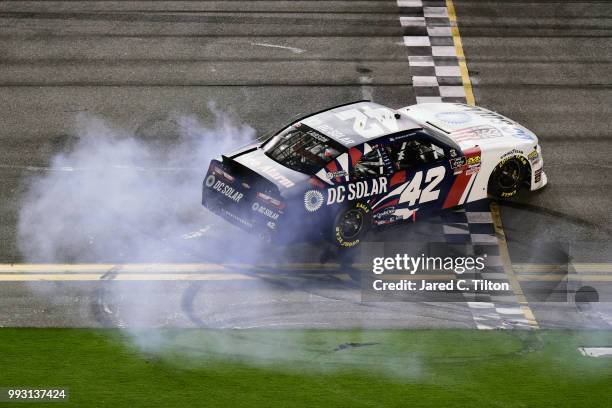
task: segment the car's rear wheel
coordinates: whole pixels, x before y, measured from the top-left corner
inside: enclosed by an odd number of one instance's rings
[[[366,204],[358,203],[354,205],[346,207],[338,212],[335,218],[333,226],[333,235],[332,239],[335,244],[342,248],[349,248],[357,246],[364,238],[371,226],[371,210]]]
[[[515,156],[505,159],[499,163],[493,172],[489,181],[489,193],[496,197],[503,198],[509,198],[515,196],[522,185],[526,176],[528,163],[526,159],[520,156]]]

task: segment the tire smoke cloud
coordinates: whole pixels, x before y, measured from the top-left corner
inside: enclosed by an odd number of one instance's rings
[[[211,159],[255,140],[255,130],[211,105],[212,121],[206,125],[194,116],[173,115],[138,132],[129,132],[97,116],[79,115],[75,121],[75,142],[52,159],[46,172],[28,180],[21,202],[17,231],[19,249],[25,261],[40,263],[169,263],[282,262],[286,253],[272,255],[264,243],[224,221],[201,206],[201,182]],[[335,370],[327,361],[331,352],[342,364],[351,364],[351,355],[342,344],[315,345],[308,331],[273,330],[279,328],[307,328],[319,319],[321,301],[335,307],[338,301],[358,302],[359,290],[347,292],[343,282],[317,282],[293,283],[268,277],[251,279],[238,297],[234,291],[238,283],[220,280],[213,282],[164,281],[132,282],[113,280],[122,270],[110,270],[100,283],[51,282],[30,285],[31,290],[56,308],[71,314],[62,321],[70,327],[71,321],[96,327],[120,327],[127,344],[136,347],[145,355],[178,355],[177,364],[190,364],[216,356],[259,366],[291,365],[293,361],[312,360],[311,369],[322,371]],[[376,361],[389,374],[413,377],[421,374],[418,358],[408,355],[404,361]],[[278,293],[288,289],[299,293],[302,313],[288,318],[287,303],[296,301],[279,297]],[[343,341],[347,344],[370,344],[358,331]],[[341,299],[316,295],[313,291],[338,293]],[[184,328],[202,328],[210,330],[191,331]],[[86,302],[65,299],[92,299]]]
[[[211,159],[222,153],[252,141],[255,135],[254,129],[247,125],[236,124],[231,117],[210,104],[214,122],[209,125],[202,124],[193,116],[174,115],[163,123],[169,133],[141,137],[111,124],[98,117],[87,115],[77,115],[75,128],[76,142],[72,147],[52,158],[49,172],[31,180],[22,201],[18,224],[18,243],[21,254],[29,262],[75,263],[80,262],[195,262],[194,256],[185,259],[187,249],[182,248],[181,237],[223,221],[209,213],[201,206],[201,182]],[[196,256],[198,261],[213,261],[213,251],[206,251],[204,247]],[[229,234],[235,232],[233,226],[223,223]]]

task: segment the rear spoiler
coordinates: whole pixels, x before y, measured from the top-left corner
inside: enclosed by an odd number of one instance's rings
[[[233,157],[239,156],[240,154],[230,157],[222,155],[222,165],[234,176],[243,179],[251,188],[255,186],[257,187],[257,191],[275,195],[276,196],[280,196],[280,189],[274,183],[253,170],[234,160]],[[247,153],[246,151],[241,154]]]

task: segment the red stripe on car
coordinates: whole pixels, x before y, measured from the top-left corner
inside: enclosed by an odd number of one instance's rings
[[[444,203],[442,208],[444,209],[456,206],[458,205],[462,195],[466,188],[472,175],[473,174],[466,174],[465,171],[468,166],[464,166],[463,172],[458,175],[457,176],[450,190]],[[482,153],[480,147],[476,146],[465,150],[464,155],[466,158],[466,163],[468,158],[478,156]]]
[[[380,206],[375,209],[374,208],[374,213],[378,212],[383,209],[387,207],[396,205],[399,203],[399,199],[395,199],[390,201],[385,204]]]
[[[398,184],[402,183],[406,181],[406,172],[407,171],[403,170],[396,173],[391,177],[390,182],[390,187],[392,187]]]
[[[327,164],[326,167],[329,172],[336,172],[338,169],[337,165],[335,160]]]
[[[359,160],[363,154],[358,148],[354,147],[349,150],[349,154],[351,159],[351,163],[353,167],[354,167]]]
[[[442,208],[446,209],[458,205],[460,199],[472,175],[467,175],[464,173],[460,173],[456,178],[447,196]]]

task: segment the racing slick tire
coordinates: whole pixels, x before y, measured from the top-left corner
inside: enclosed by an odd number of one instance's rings
[[[488,192],[495,197],[500,198],[509,198],[515,196],[522,185],[528,172],[529,165],[526,159],[521,156],[512,156],[502,160],[494,170],[489,180]]]
[[[357,203],[343,208],[335,216],[333,225],[332,236],[332,242],[340,248],[351,248],[357,246],[363,239],[369,230],[372,224],[372,215],[370,207],[366,204],[362,203]]]

